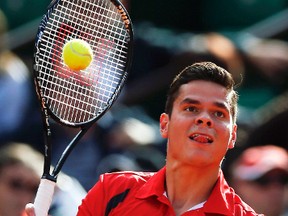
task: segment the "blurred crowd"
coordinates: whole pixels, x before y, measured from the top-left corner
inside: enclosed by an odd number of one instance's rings
[[[71,205],[78,202],[97,180],[100,173],[121,170],[157,171],[165,164],[165,143],[160,136],[158,126],[159,115],[163,112],[166,93],[169,83],[176,73],[189,64],[199,61],[212,61],[225,68],[231,73],[238,84],[239,99],[238,135],[236,147],[230,151],[223,165],[224,172],[239,195],[257,211],[265,213],[269,216],[288,216],[288,128],[286,123],[288,119],[288,1],[283,0],[253,1],[196,1],[167,1],[163,2],[122,0],[133,19],[135,37],[133,63],[127,83],[116,104],[90,130],[71,154],[64,166],[62,175],[59,179],[59,194],[55,199],[53,215],[57,215],[60,205],[64,208],[66,204],[61,202],[69,197],[74,200]],[[16,29],[42,16],[49,1],[34,1],[37,10],[32,9],[28,17],[26,1],[1,0],[0,6],[0,167],[0,215],[11,216],[20,215],[26,203],[32,201],[41,173],[43,145],[43,134],[40,110],[32,80],[33,38],[16,47],[10,42]],[[77,133],[77,129],[65,128],[52,121],[53,143],[53,163],[59,158],[67,144]],[[74,187],[75,197],[67,193]],[[71,208],[71,215],[75,215],[75,209]],[[12,151],[26,152],[18,155]],[[33,28],[36,34],[37,25]],[[68,182],[73,185],[70,189]],[[24,160],[19,155],[25,156]]]

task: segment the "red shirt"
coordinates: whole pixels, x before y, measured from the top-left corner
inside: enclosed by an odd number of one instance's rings
[[[99,180],[93,188],[89,192],[79,208],[78,216],[141,216],[175,216],[173,208],[169,200],[164,194],[164,186],[166,169],[165,167],[156,173],[130,172],[122,172],[106,174],[101,175]],[[211,194],[203,207],[183,213],[182,216],[227,215],[244,216],[252,216],[259,215],[254,212],[254,210],[241,200],[231,187],[230,188],[225,180],[222,171]]]

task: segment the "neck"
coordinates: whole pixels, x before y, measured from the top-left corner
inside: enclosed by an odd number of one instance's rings
[[[174,164],[173,165],[167,164],[166,181],[166,189],[168,197],[176,213],[176,215],[181,214],[189,209],[194,206],[207,200],[216,182],[219,175],[219,168],[201,167],[192,167],[188,165],[183,166],[183,164],[178,166]],[[209,171],[207,170],[204,172],[204,169],[210,169]]]

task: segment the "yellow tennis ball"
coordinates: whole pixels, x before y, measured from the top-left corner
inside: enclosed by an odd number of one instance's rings
[[[79,39],[72,39],[65,44],[63,48],[62,55],[63,60],[66,65],[71,69],[77,71],[86,69],[90,64],[93,58],[93,52],[90,46],[86,41]]]

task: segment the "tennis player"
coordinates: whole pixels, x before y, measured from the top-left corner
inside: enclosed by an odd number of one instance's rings
[[[78,216],[129,216],[133,215],[144,216],[167,216],[222,215],[252,216],[259,215],[235,193],[233,189],[227,184],[221,169],[221,164],[227,151],[235,146],[237,131],[236,121],[238,96],[234,88],[234,82],[229,72],[211,62],[201,62],[187,67],[175,77],[170,87],[164,113],[160,117],[160,132],[163,138],[167,138],[167,150],[166,165],[156,173],[133,172],[129,171],[103,174],[97,183],[87,194],[79,208]],[[32,210],[27,208],[28,212]]]

